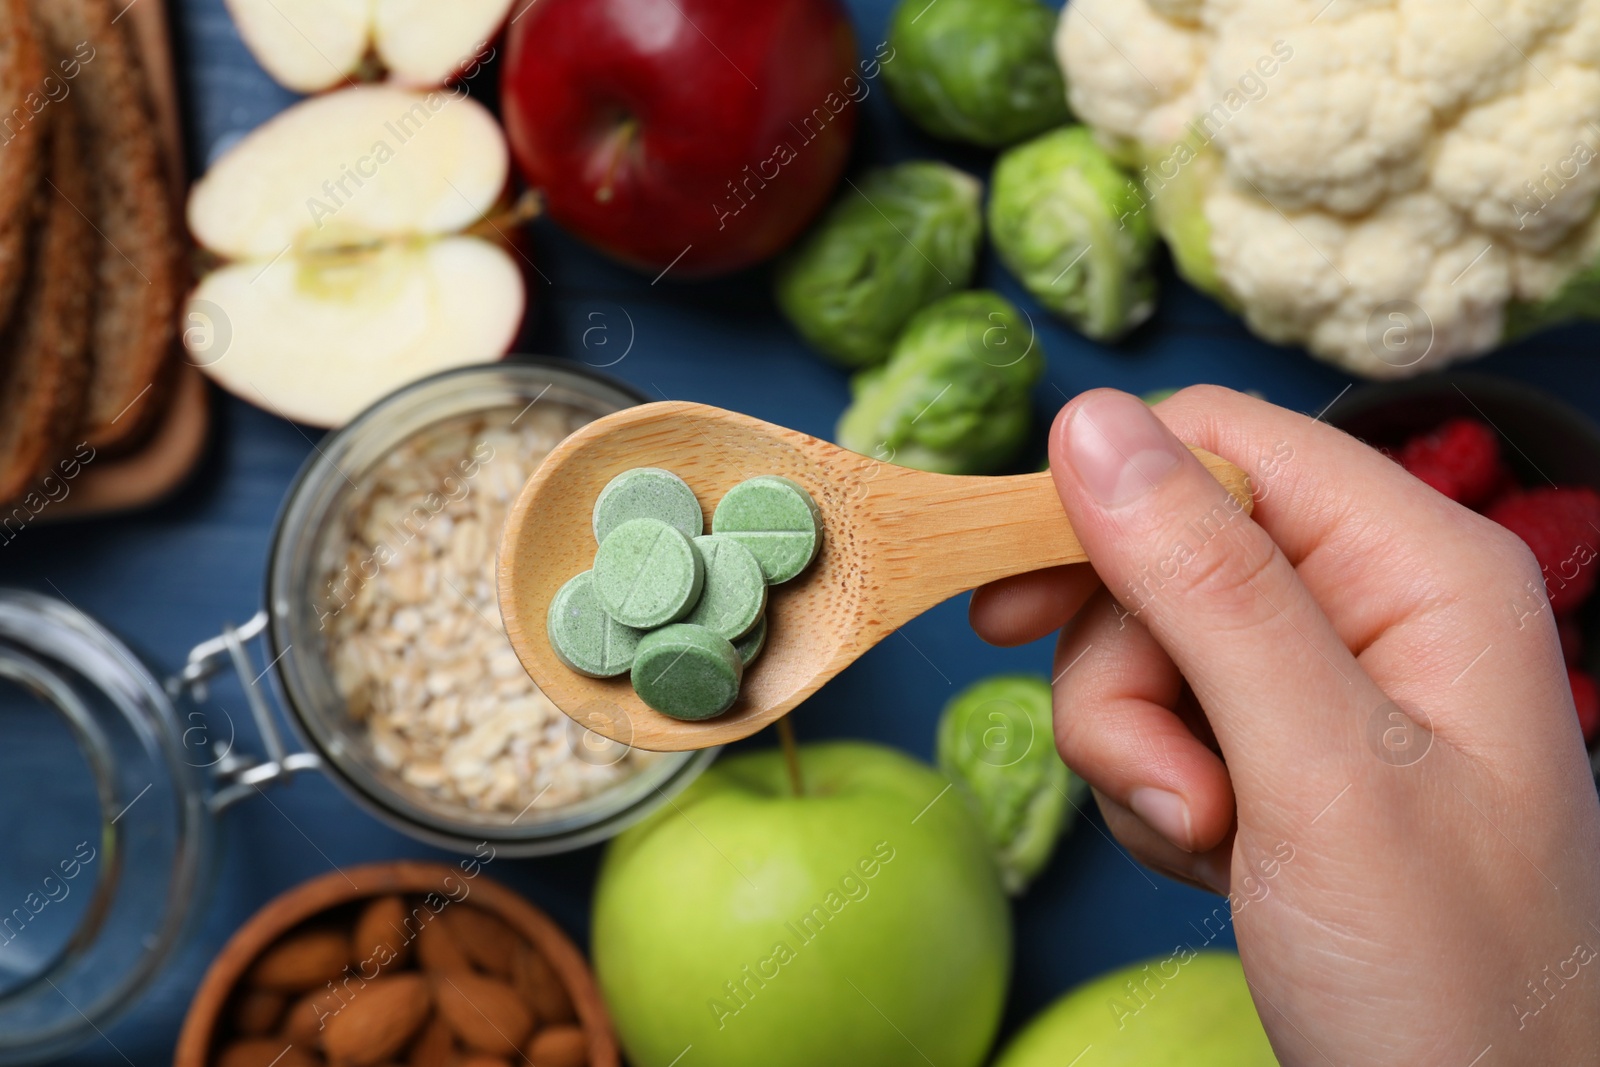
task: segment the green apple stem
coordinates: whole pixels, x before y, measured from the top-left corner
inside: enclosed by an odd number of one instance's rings
[[[777,728],[781,745],[783,749],[791,785],[795,796],[800,797],[805,795],[798,750],[794,729],[790,719],[786,716],[777,721]]]

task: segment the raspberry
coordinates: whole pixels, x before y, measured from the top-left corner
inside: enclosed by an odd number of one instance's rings
[[[1447,497],[1470,508],[1479,508],[1487,502],[1501,486],[1508,473],[1501,460],[1498,437],[1490,427],[1470,418],[1457,418],[1443,424],[1430,433],[1411,438],[1400,450],[1398,460],[1406,470]]]
[[[1600,690],[1591,676],[1580,670],[1569,668],[1568,675],[1579,722],[1586,745],[1593,743],[1600,730]]]
[[[1600,495],[1588,488],[1543,488],[1510,495],[1493,504],[1486,516],[1517,534],[1528,544],[1542,570],[1552,609],[1559,615],[1578,609],[1594,589],[1598,575],[1596,545],[1600,543]]]
[[[1576,666],[1581,663],[1583,652],[1583,634],[1577,621],[1573,616],[1566,615],[1557,617],[1557,629],[1565,661],[1570,666]]]

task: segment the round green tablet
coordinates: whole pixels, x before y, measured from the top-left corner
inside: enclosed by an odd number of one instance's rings
[[[617,622],[604,610],[595,594],[592,571],[585,571],[565,583],[552,600],[547,617],[547,628],[552,648],[562,662],[577,673],[596,678],[612,677],[626,673],[632,666],[641,631]]]
[[[760,655],[766,642],[768,625],[764,614],[748,633],[734,642],[734,646],[746,668]]]
[[[820,514],[809,493],[795,482],[779,476],[763,475],[742,482],[730,489],[717,506],[713,518],[713,534],[730,537],[744,545],[757,557],[768,583],[777,584],[795,577],[809,565],[819,550],[822,536]]]
[[[617,475],[601,491],[595,502],[592,523],[597,544],[623,523],[631,519],[647,517],[665,521],[690,538],[701,536],[704,528],[704,515],[693,490],[677,475],[659,468],[634,468]]]
[[[622,523],[605,538],[596,554],[593,569],[593,585],[600,604],[614,620],[639,629],[648,629],[678,620],[689,612],[702,592],[704,567],[697,549],[686,535],[666,522],[653,518],[635,518]]]
[[[678,622],[647,634],[640,641],[630,675],[634,689],[644,702],[659,712],[679,719],[698,720],[717,716],[730,708],[737,698],[744,664],[731,643],[704,627]]]
[[[706,570],[703,589],[695,606],[682,621],[706,627],[731,642],[748,633],[761,617],[766,604],[767,588],[762,568],[753,553],[742,544],[728,537],[713,535],[704,535],[693,539]]]

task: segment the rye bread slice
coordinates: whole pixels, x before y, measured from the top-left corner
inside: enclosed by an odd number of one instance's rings
[[[92,59],[83,62],[73,90],[90,156],[92,195],[79,205],[99,233],[90,340],[91,369],[82,435],[97,450],[115,450],[137,441],[163,407],[182,287],[181,232],[170,200],[146,84],[126,24],[118,25],[119,10],[107,0],[33,0],[33,8],[52,50],[71,55],[86,41],[94,50]]]
[[[26,242],[33,223],[34,194],[44,165],[41,118],[33,110],[42,98],[44,71],[41,47],[26,0],[0,0],[0,324],[8,320],[29,263]]]
[[[50,106],[48,139],[48,182],[40,183],[35,199],[31,265],[11,322],[0,334],[0,481],[0,501],[14,501],[48,472],[80,427],[88,377],[88,347],[95,249],[93,229],[75,205],[89,198],[90,181],[77,117],[70,98]]]

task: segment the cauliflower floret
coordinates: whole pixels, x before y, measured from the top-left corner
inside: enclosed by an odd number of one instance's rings
[[[1600,4],[1587,3],[1580,5],[1575,19],[1568,31],[1550,43],[1554,50],[1553,62],[1559,63],[1566,62],[1591,67],[1600,66]]]
[[[1071,7],[1073,17],[1060,23],[1056,43],[1064,65],[1070,63],[1083,73],[1083,81],[1069,80],[1069,101],[1076,113],[1105,137],[1142,144],[1165,145],[1182,138],[1184,126],[1196,111],[1191,98],[1203,61],[1202,43],[1193,32],[1161,18],[1143,2],[1130,3],[1125,0],[1075,0]]]
[[[1432,367],[1439,353],[1471,351],[1493,343],[1504,332],[1503,299],[1509,284],[1509,253],[1470,230],[1453,210],[1432,194],[1418,194],[1389,202],[1356,226],[1340,266],[1353,285],[1336,313],[1323,319],[1311,335],[1311,343],[1344,369],[1371,377],[1403,377],[1427,360]]]
[[[1370,11],[1393,9],[1397,0],[1205,0],[1202,21],[1217,39],[1241,33],[1256,35],[1279,35],[1286,30],[1303,30],[1308,26],[1326,25],[1361,16]]]
[[[1472,0],[1468,3],[1442,3],[1437,0],[1401,0],[1396,35],[1400,45],[1397,75],[1426,93],[1434,109],[1445,115],[1466,102],[1480,101],[1518,90],[1530,74],[1529,57],[1549,35],[1569,29],[1584,0]]]
[[[1600,190],[1600,71],[1570,67],[1555,71],[1550,82],[1534,77],[1523,92],[1495,99],[1467,110],[1453,128],[1442,134],[1433,166],[1432,182],[1441,195],[1485,230],[1512,245],[1535,251],[1548,251],[1563,242],[1575,227],[1589,219]]]
[[[1205,201],[1205,215],[1213,233],[1212,250],[1219,268],[1226,265],[1230,289],[1245,311],[1251,326],[1267,339],[1287,343],[1298,339],[1343,298],[1346,286],[1338,271],[1331,268],[1341,254],[1346,230],[1327,216],[1306,214],[1292,217],[1273,208],[1250,190],[1222,181]]]
[[[1364,214],[1386,196],[1415,189],[1423,180],[1434,115],[1419,87],[1394,77],[1394,13],[1373,11],[1344,21],[1328,20],[1281,37],[1279,53],[1288,55],[1276,77],[1262,80],[1262,93],[1217,133],[1228,156],[1228,172],[1255,186],[1261,195],[1286,211],[1319,206],[1337,214]],[[1213,90],[1240,75],[1259,56],[1273,53],[1273,40],[1237,33],[1216,43],[1209,68]]]
[[[1056,39],[1076,111],[1101,136],[1136,145],[1142,161],[1162,161],[1155,181],[1144,171],[1160,225],[1187,276],[1237,305],[1253,330],[1270,341],[1305,344],[1317,356],[1374,378],[1404,376],[1488,351],[1502,340],[1510,313],[1551,298],[1600,259],[1600,0],[1470,0],[1466,5],[1431,0],[1070,0]]]

